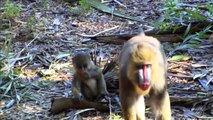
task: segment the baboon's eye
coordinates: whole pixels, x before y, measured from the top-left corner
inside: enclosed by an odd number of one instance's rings
[[[83,64],[82,66],[85,70],[87,68],[87,64]]]
[[[144,66],[149,67],[153,66],[150,64],[144,64]]]
[[[79,69],[81,69],[81,65],[77,65],[75,66]]]
[[[138,64],[135,66],[139,69],[143,68],[144,66],[147,67],[151,67],[153,65],[149,64],[146,64],[142,63],[144,64]]]

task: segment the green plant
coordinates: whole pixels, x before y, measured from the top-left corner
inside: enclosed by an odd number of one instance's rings
[[[159,26],[157,27],[161,30],[158,32],[162,31],[166,31],[171,28],[173,27],[171,23],[162,21],[158,21],[160,22],[156,22],[155,21],[154,26]]]
[[[191,58],[191,56],[185,55],[177,55],[173,56],[167,60],[172,61],[176,61],[183,60],[187,60]]]
[[[112,114],[111,113],[112,120],[120,120],[121,118],[121,116],[120,115]]]
[[[206,20],[206,17],[205,17],[200,14],[198,14],[202,12],[199,8],[198,6],[200,6],[198,3],[196,6],[192,6],[188,4],[182,3],[175,0],[166,0],[166,2],[164,2],[163,9],[160,10],[164,11],[164,15],[165,19],[176,22],[185,23],[183,22],[194,20]]]
[[[189,49],[195,49],[199,48],[201,42],[208,37],[207,33],[213,32],[211,29],[212,26],[208,26],[204,29],[199,32],[198,32],[195,34],[188,34],[189,30],[190,30],[191,24],[189,24],[184,34],[184,37],[182,38],[183,40],[183,42],[177,46],[174,50],[169,53],[169,55],[171,55],[176,51],[181,51]]]
[[[163,31],[167,31],[169,29],[174,28],[175,25],[175,28],[173,32],[179,28],[179,25],[175,23],[176,19],[175,21],[175,17],[172,16],[177,16],[181,13],[175,10],[179,8],[179,6],[178,2],[177,2],[174,0],[165,0],[164,4],[161,10],[163,13],[164,11],[163,16],[166,19],[162,21],[158,21],[153,24],[158,27],[161,30],[158,32]]]
[[[92,7],[88,4],[88,0],[79,0],[78,5],[77,7],[69,7],[70,12],[74,14],[81,15],[89,12],[91,8]]]
[[[88,3],[88,0],[81,0],[79,1],[80,9],[83,11],[81,12],[85,12],[89,10],[90,10],[91,7],[90,6]]]
[[[207,3],[207,7],[209,11],[207,12],[209,12],[209,16],[213,19],[213,4]]]
[[[198,48],[200,44],[203,40],[204,39],[208,37],[207,33],[212,32],[211,27],[213,26],[208,26],[204,29],[199,32],[195,33],[197,34],[188,35],[190,25],[189,25],[186,31],[185,31],[183,40],[182,44],[178,47],[177,46],[176,50],[181,50],[189,48]]]
[[[41,3],[43,7],[48,7],[48,1],[50,0],[41,0]]]
[[[170,19],[171,17],[171,15],[176,16],[180,13],[177,11],[176,11],[179,7],[179,5],[177,1],[173,0],[165,0],[163,7],[164,8],[160,10],[165,11],[164,16],[166,19]]]
[[[27,28],[31,30],[36,23],[36,19],[33,17],[29,17],[27,20]]]
[[[212,17],[211,15],[207,16],[203,16],[206,15],[201,13],[205,12],[201,10],[203,9],[200,9],[200,5],[198,3],[196,6],[192,6],[192,5],[179,2],[176,0],[165,0],[165,1],[161,9],[162,13],[163,11],[163,15],[164,19],[161,21],[156,22],[155,25],[159,27],[160,29],[160,31],[165,31],[173,28],[173,32],[174,32],[179,28],[182,26],[186,26],[192,21],[206,21],[208,17]],[[213,8],[211,4],[208,4],[203,7],[208,7],[209,5],[209,11],[208,11],[210,14],[212,10],[213,12]]]
[[[23,84],[20,83],[20,75],[21,71],[16,68],[15,69],[15,64],[17,61],[18,60],[24,59],[24,57],[22,58],[19,57],[20,54],[18,52],[18,54],[11,52],[11,41],[13,37],[13,35],[9,34],[7,35],[2,47],[0,47],[0,94],[1,92],[0,99],[6,98],[4,97],[11,98],[11,101],[5,106],[8,107],[12,106],[16,101],[17,105],[20,101],[23,96],[24,98],[24,96],[30,88],[31,86],[28,85],[28,86],[23,87]]]
[[[3,98],[12,88],[13,85],[14,87],[14,79],[13,68],[12,70],[13,66],[10,64],[12,63],[11,60],[13,58],[13,54],[10,53],[10,48],[12,35],[8,35],[7,34],[6,39],[1,50],[0,51],[1,55],[0,53],[0,58],[1,62],[0,60],[1,65],[0,74],[0,90],[3,91],[3,94],[1,94],[1,98]]]
[[[15,17],[19,15],[21,10],[21,7],[11,2],[9,1],[11,0],[6,0],[3,7],[4,7],[5,10],[3,16],[6,18]]]

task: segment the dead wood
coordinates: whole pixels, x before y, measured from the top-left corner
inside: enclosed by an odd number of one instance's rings
[[[51,103],[51,107],[49,111],[51,115],[52,113],[53,115],[61,113],[69,110],[70,109],[79,109],[94,108],[99,111],[103,112],[107,112],[109,111],[109,107],[106,105],[100,103],[94,102],[83,100],[79,100],[71,98],[59,98],[55,99],[52,99]]]
[[[98,41],[99,42],[105,43],[118,44],[122,44],[126,41],[130,39],[132,37],[138,34],[125,34],[123,35],[114,35],[102,36],[98,36],[91,38]],[[154,37],[163,42],[180,42],[181,40],[180,36],[182,35],[176,34],[165,34],[163,35],[151,35]]]
[[[166,31],[160,31],[159,33],[159,30],[155,29],[151,31],[145,32],[146,35],[152,36],[156,38],[162,42],[170,42],[174,43],[176,42],[180,42],[182,41],[181,37],[183,37],[183,35],[186,30],[188,26],[182,26],[174,32],[174,29],[169,29]],[[97,40],[99,42],[107,43],[118,44],[122,44],[126,41],[130,39],[132,37],[138,34],[123,34],[121,35],[115,35],[99,36],[91,37],[91,39]],[[208,26],[211,25],[213,25],[213,23],[209,22],[194,22],[190,24],[192,26],[189,31],[189,34],[193,34],[202,30]]]

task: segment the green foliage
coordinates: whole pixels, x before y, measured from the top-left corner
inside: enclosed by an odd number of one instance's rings
[[[177,1],[175,0],[165,0],[164,5],[163,7],[165,7],[161,10],[166,12],[164,14],[165,19],[170,19],[171,17],[171,15],[176,16],[180,15],[179,14],[179,13],[180,12],[176,11],[179,7],[179,5]]]
[[[27,28],[31,30],[36,23],[36,19],[33,17],[29,17],[27,20]]]
[[[12,35],[8,35],[7,34],[6,39],[4,43],[2,49],[3,47],[3,51],[1,51],[2,55],[1,53],[2,56],[0,57],[4,57],[1,59],[8,59],[10,56],[9,55],[11,44]]]
[[[6,39],[1,50],[0,51],[0,69],[1,67],[0,72],[0,91],[4,91],[1,97],[1,98],[5,95],[11,90],[12,82],[11,80],[13,79],[13,69],[12,71],[10,61],[12,58],[12,54],[10,54],[10,50],[11,40],[12,36],[7,34]]]
[[[204,16],[202,9],[198,8],[202,5],[197,4],[197,8],[196,6],[192,6],[189,4],[182,3],[177,1],[178,0],[165,0],[165,1],[161,10],[165,19],[162,21],[158,21],[158,22],[154,24],[159,27],[161,31],[166,31],[166,30],[174,28],[173,31],[174,32],[181,26],[185,25],[186,26],[192,21],[206,21],[208,17],[212,17],[211,15],[207,16]],[[209,4],[206,5],[201,7],[208,7],[209,11],[208,10],[209,14],[212,14],[213,12],[213,5]]]
[[[90,10],[91,7],[90,6],[88,3],[88,0],[81,0],[79,1],[80,9],[83,11],[81,12],[85,12],[89,10]]]
[[[202,20],[203,21],[207,20],[206,17],[202,16],[199,14],[197,13],[199,13],[199,9],[197,8],[195,9],[193,10],[195,11],[191,10],[185,10],[185,12],[187,12],[189,19]]]
[[[207,38],[207,36],[208,38],[207,33],[212,32],[211,30],[211,26],[207,26],[204,30],[201,31],[196,33],[197,34],[187,35],[186,34],[185,38],[183,38],[183,42],[182,43],[178,48],[177,46],[176,50],[181,50],[191,48],[199,48],[199,46],[203,39]]]
[[[201,42],[208,37],[207,33],[213,32],[211,29],[211,26],[207,26],[204,30],[201,31],[196,33],[197,34],[188,34],[188,30],[190,29],[190,24],[185,32],[184,37],[183,39],[182,37],[183,41],[181,44],[177,45],[177,46],[174,50],[169,53],[170,55],[174,53],[176,51],[181,51],[189,49],[195,49],[199,48]]]
[[[78,15],[82,15],[86,13],[90,12],[91,7],[88,3],[88,0],[79,0],[78,5],[78,7],[74,8],[76,7],[71,7],[69,8],[70,12]]]
[[[200,43],[203,39],[208,37],[207,34],[207,33],[212,32],[211,27],[212,26],[207,26],[206,28],[201,31],[196,33],[197,34],[188,35],[187,34],[183,40],[183,43],[182,44],[190,43],[191,44],[195,44],[196,42],[197,45],[200,44]]]
[[[4,6],[3,6],[5,10],[3,16],[6,18],[15,17],[19,15],[20,15],[21,7],[11,2],[9,1],[11,0],[6,0]]]
[[[121,116],[119,115],[113,114],[111,115],[112,119],[113,120],[120,120],[121,118]]]
[[[213,18],[213,4],[207,3],[207,7],[209,11],[207,12],[209,12],[211,17]]]
[[[191,58],[191,56],[185,55],[177,55],[175,56],[171,56],[173,57],[168,60],[171,61],[176,61],[183,60],[187,60]]]
[[[41,0],[42,6],[44,7],[48,7],[48,1],[50,0]]]
[[[8,95],[15,95],[15,98],[16,100],[13,99],[12,101],[16,101],[17,105],[21,99],[22,96],[23,98],[21,91],[19,94],[17,91],[17,87],[18,89],[20,85],[21,86],[18,81],[20,78],[20,70],[16,69],[15,68],[15,63],[17,60],[17,54],[11,52],[11,41],[13,37],[12,35],[8,34],[9,35],[6,35],[5,43],[4,41],[3,45],[0,50],[0,94],[1,92],[0,99],[1,99],[5,97],[12,97]]]
[[[161,10],[161,11],[165,13],[163,13],[164,18],[168,21],[159,21],[155,23],[154,24],[159,27],[160,31],[167,31],[169,29],[174,28],[174,24],[175,26],[174,33],[176,29],[179,28],[179,25],[175,24],[175,17],[172,16],[180,16],[180,12],[176,11],[179,7],[178,1],[177,3],[175,0],[165,0],[163,7]]]
[[[207,21],[207,19],[211,18],[213,13],[213,5],[209,3],[202,5],[199,4],[195,5],[188,4],[179,2],[176,0],[165,0],[162,10],[164,18],[166,18],[161,21],[154,24],[160,28],[160,31],[166,31],[169,29],[173,29],[173,33],[182,26],[187,26],[187,27],[183,36],[183,42],[179,45],[172,51],[171,51],[169,55],[171,55],[176,51],[182,50],[193,49],[199,48],[201,41],[207,37],[207,33],[212,32],[211,29],[210,31],[211,26],[209,26],[199,32],[198,32],[194,34],[190,34],[189,32],[191,28],[191,26],[190,22],[197,21]],[[206,6],[209,11],[202,11],[204,10],[200,8],[206,8]],[[175,57],[174,59],[181,58],[179,57]]]
[[[162,31],[166,31],[171,28],[173,27],[171,23],[167,22],[159,21],[160,22],[156,22],[155,21],[154,26],[158,26],[160,30],[159,32]]]

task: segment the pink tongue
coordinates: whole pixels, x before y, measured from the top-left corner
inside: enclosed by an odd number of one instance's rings
[[[141,85],[141,89],[146,90],[149,88],[149,84],[147,78],[147,69],[146,65],[144,65],[142,71],[143,69],[143,74],[142,74],[144,79],[143,83]]]

